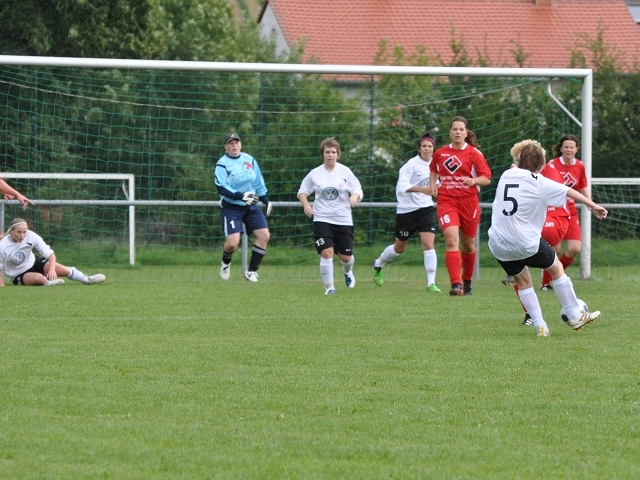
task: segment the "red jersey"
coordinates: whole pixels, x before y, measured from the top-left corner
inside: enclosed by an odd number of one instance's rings
[[[571,165],[567,165],[562,157],[555,158],[548,163],[552,164],[559,171],[563,178],[564,184],[578,191],[588,186],[584,165],[578,158],[574,159],[574,163]],[[568,198],[567,205],[569,212],[572,216],[577,216],[577,208],[575,205],[575,200]]]
[[[544,176],[559,183],[564,184],[564,179],[553,163],[547,163],[540,173]],[[568,209],[565,207],[560,207],[549,206],[547,209],[547,217],[570,217]]]
[[[473,195],[477,195],[479,191],[479,186],[469,186],[464,183],[464,179],[468,177],[475,177],[484,176],[491,179],[491,171],[484,156],[477,148],[465,143],[461,149],[457,149],[450,145],[439,148],[435,152],[430,167],[430,171],[438,173],[441,184],[438,190],[438,197],[451,197],[458,198]]]

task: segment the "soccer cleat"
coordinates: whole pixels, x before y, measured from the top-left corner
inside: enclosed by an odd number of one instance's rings
[[[524,319],[522,323],[522,325],[528,326],[533,324],[531,317],[528,313],[525,313]]]
[[[471,280],[464,280],[463,293],[463,295],[468,296],[472,295],[473,293],[471,284]]]
[[[95,275],[88,276],[88,280],[87,284],[96,284],[104,282],[106,278],[105,275],[101,274],[93,274]]]
[[[248,271],[243,274],[243,279],[244,277],[247,281],[255,283],[258,282],[258,276],[257,272],[253,271]]]
[[[375,263],[374,261],[373,268],[373,280],[376,286],[382,286],[384,282],[383,279],[382,271],[382,267],[375,267]]]
[[[333,287],[327,287],[325,291],[325,295],[331,295],[335,294],[335,288]]]
[[[546,284],[541,286],[541,291],[553,291],[553,286],[550,284]]]
[[[427,290],[428,292],[432,292],[437,293],[441,292],[441,291],[438,286],[434,283],[428,285]]]
[[[579,330],[587,324],[594,321],[600,317],[601,313],[600,311],[595,311],[593,312],[581,312],[581,316],[575,320],[569,320],[569,325],[575,330]]]
[[[511,286],[515,284],[515,280],[513,276],[507,276],[501,280],[501,283],[506,286]]]
[[[61,285],[65,283],[66,282],[62,279],[58,278],[59,279],[51,280],[47,280],[47,282],[45,286],[50,286]]]
[[[550,333],[547,327],[545,326],[540,326],[536,328],[536,336],[539,337],[549,337],[550,335]]]
[[[449,293],[450,296],[463,296],[464,292],[461,284],[457,283],[453,284],[452,283],[451,289]]]
[[[354,276],[352,271],[348,272],[350,273],[344,274],[345,282],[348,288],[352,288],[351,289],[355,287],[356,281],[355,276]]]
[[[230,264],[226,264],[223,262],[221,262],[220,275],[221,279],[227,281],[230,277]]]

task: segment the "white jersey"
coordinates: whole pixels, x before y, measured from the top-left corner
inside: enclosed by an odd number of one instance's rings
[[[527,170],[515,167],[504,172],[499,181],[496,191],[496,196],[492,206],[492,215],[491,226],[488,232],[489,238],[488,245],[493,255],[501,261],[520,260],[530,257],[538,252],[542,230],[548,206],[564,207],[567,199],[566,195],[569,187],[549,179],[540,174],[534,174]]]
[[[26,236],[22,242],[14,242],[10,235],[6,235],[0,242],[0,272],[2,272],[13,281],[15,277],[28,270],[34,265],[36,258],[33,252],[34,247],[44,258],[49,258],[54,252],[44,241],[40,236],[31,230],[27,230]]]
[[[418,155],[411,159],[400,168],[398,181],[396,188],[396,196],[398,201],[397,214],[408,213],[423,208],[429,207],[434,205],[432,197],[420,192],[407,192],[412,187],[425,187],[430,185],[430,166],[431,160],[425,161]]]
[[[302,182],[297,195],[304,194],[308,196],[314,193],[313,210],[313,222],[324,222],[337,225],[353,225],[349,197],[357,193],[362,201],[363,193],[360,182],[349,168],[337,162],[334,168],[330,173],[323,164],[310,171]]]

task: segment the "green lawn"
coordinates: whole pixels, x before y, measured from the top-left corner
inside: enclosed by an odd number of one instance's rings
[[[520,326],[523,314],[512,289],[501,285],[499,269],[484,269],[471,297],[451,298],[444,294],[427,294],[418,266],[388,266],[385,287],[374,287],[368,266],[359,265],[354,291],[338,281],[336,296],[324,297],[316,266],[308,270],[264,267],[259,284],[248,284],[235,272],[230,282],[221,282],[214,266],[185,278],[172,278],[165,267],[155,281],[140,282],[121,273],[98,287],[69,282],[56,288],[8,287],[0,290],[0,478],[329,478],[532,478],[640,478],[640,327],[638,323],[640,272],[633,267],[594,268],[592,281],[573,280],[578,296],[603,313],[600,320],[575,333],[559,320],[559,305],[553,293],[538,293],[552,333],[550,339],[536,339],[532,327]],[[446,273],[441,265],[439,275],[443,288]]]

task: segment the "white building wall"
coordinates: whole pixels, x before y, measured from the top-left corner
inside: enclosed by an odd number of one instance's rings
[[[291,51],[290,48],[285,40],[283,33],[278,23],[270,5],[267,5],[260,22],[260,27],[261,35],[270,39],[274,34],[276,42],[276,56],[283,54],[288,57]]]

